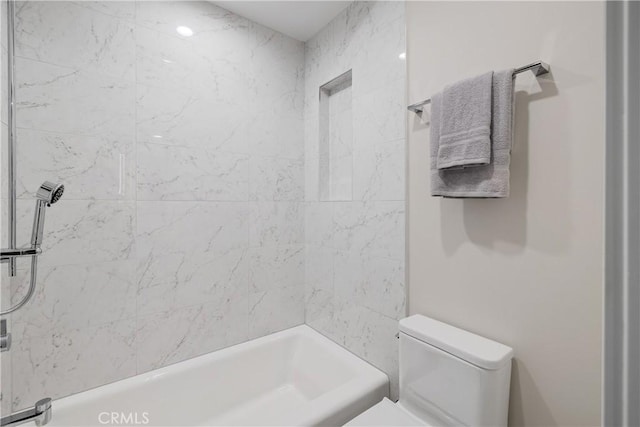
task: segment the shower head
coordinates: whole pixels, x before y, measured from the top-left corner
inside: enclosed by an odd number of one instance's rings
[[[48,206],[55,203],[62,197],[64,190],[64,185],[60,184],[53,183],[49,181],[45,181],[39,188],[37,191],[36,196],[37,199],[46,202]]]
[[[41,247],[43,236],[44,224],[46,207],[57,202],[61,197],[64,191],[64,185],[45,181],[36,192],[36,205],[31,239],[32,247],[37,248]]]

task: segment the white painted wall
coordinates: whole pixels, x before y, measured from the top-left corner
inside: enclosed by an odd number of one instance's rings
[[[408,36],[408,100],[414,103],[431,95],[448,83],[489,70],[518,66],[540,59],[551,64],[552,74],[536,80],[530,76],[517,77],[515,133],[511,171],[511,197],[505,200],[453,200],[430,197],[428,166],[429,127],[415,115],[409,113],[409,312],[427,315],[513,346],[515,354],[510,407],[510,425],[598,425],[600,421],[603,277],[604,91],[604,8],[602,3],[513,2],[411,2],[407,4]]]

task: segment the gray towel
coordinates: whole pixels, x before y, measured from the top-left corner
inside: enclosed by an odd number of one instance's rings
[[[437,165],[441,125],[440,120],[440,114],[442,106],[442,94],[438,93],[432,97],[431,110],[431,140],[430,145],[431,163],[431,192],[432,196],[479,198],[503,198],[509,196],[509,175],[510,153],[512,142],[513,118],[513,69],[493,73],[492,89],[491,155],[491,161],[489,165],[460,169],[438,170]]]
[[[437,161],[438,169],[443,169],[489,165],[491,157],[491,111],[493,71],[460,81],[445,87],[442,94],[440,120],[441,118],[440,140]]]

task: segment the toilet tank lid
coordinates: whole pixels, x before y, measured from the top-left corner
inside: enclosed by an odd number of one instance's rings
[[[513,350],[507,346],[486,338],[422,315],[414,315],[400,320],[400,331],[414,338],[429,344],[477,366],[489,370],[496,370],[504,366],[513,357]]]

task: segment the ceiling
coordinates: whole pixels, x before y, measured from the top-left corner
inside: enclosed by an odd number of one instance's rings
[[[307,41],[327,24],[349,5],[352,1],[299,1],[212,1],[216,4],[234,13],[301,41]]]

